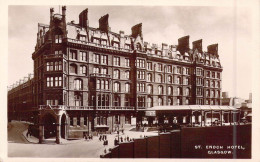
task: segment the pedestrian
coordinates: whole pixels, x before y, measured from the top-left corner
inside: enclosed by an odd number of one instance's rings
[[[121,138],[121,142],[123,142],[123,137],[121,136],[120,140]]]
[[[103,145],[105,146],[106,145],[106,141],[103,141]]]
[[[101,141],[102,137],[102,135],[99,136],[99,141]]]
[[[104,153],[105,155],[107,152],[105,148]]]
[[[127,136],[127,140],[129,143],[129,136]]]

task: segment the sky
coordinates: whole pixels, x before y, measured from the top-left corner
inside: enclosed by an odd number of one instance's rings
[[[237,8],[233,7],[192,6],[101,6],[67,6],[67,22],[74,20],[78,24],[78,14],[87,7],[89,10],[89,25],[92,27],[98,27],[98,19],[105,14],[109,13],[109,24],[113,32],[125,31],[125,34],[131,34],[131,27],[139,23],[143,24],[143,33],[144,41],[155,43],[165,43],[177,45],[178,38],[188,35],[190,36],[190,47],[192,47],[192,42],[199,39],[203,39],[203,50],[206,51],[208,45],[218,43],[220,60],[223,67],[222,78],[222,92],[228,92],[230,97],[241,97],[248,100],[249,94],[252,90],[252,57],[253,53],[252,48],[252,16],[249,8],[245,7],[241,7]],[[33,62],[31,57],[36,43],[37,33],[37,23],[49,24],[49,8],[54,7],[55,13],[59,13],[59,6],[9,6],[8,17],[8,85],[12,84],[33,72]]]

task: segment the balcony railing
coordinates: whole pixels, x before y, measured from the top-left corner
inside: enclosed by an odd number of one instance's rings
[[[134,107],[130,107],[128,106],[124,107],[118,106],[98,106],[97,105],[96,110],[134,110]]]
[[[40,105],[39,108],[40,110],[47,109],[58,109],[62,110],[60,109],[69,110],[94,110],[95,108],[95,106],[73,106],[57,105]],[[127,106],[123,107],[119,106],[96,106],[96,110],[134,110],[134,107]]]
[[[94,110],[94,106],[68,106],[67,105],[66,110]]]
[[[40,110],[49,108],[50,109],[65,109],[65,106],[63,105],[39,105],[39,108]]]

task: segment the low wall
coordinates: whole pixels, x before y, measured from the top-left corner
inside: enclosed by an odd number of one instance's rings
[[[215,127],[191,127],[183,128],[179,131],[175,131],[168,133],[160,134],[160,136],[153,136],[139,139],[135,139],[134,142],[122,143],[118,146],[114,148],[107,154],[100,157],[109,158],[209,158],[240,159],[247,159],[251,158],[251,124],[249,125],[221,126]]]

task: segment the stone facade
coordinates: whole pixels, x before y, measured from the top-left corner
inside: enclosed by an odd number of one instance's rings
[[[54,10],[50,8],[50,25],[38,24],[37,42],[32,57],[34,64],[34,77],[32,86],[34,90],[30,108],[34,111],[43,111],[48,108],[66,112],[66,133],[68,138],[78,138],[83,136],[83,132],[115,131],[131,124],[140,123],[144,114],[143,110],[147,109],[154,106],[167,105],[221,105],[221,79],[222,67],[220,63],[217,44],[208,46],[208,52],[202,52],[202,40],[194,41],[192,49],[189,46],[189,36],[182,37],[178,41],[178,45],[168,45],[164,43],[160,45],[146,42],[142,33],[142,24],[138,24],[132,27],[132,34],[126,35],[123,30],[118,33],[112,32],[108,20],[109,16],[108,14],[100,18],[99,23],[99,28],[90,27],[88,21],[88,10],[86,9],[79,14],[79,24],[73,22],[66,23],[66,7],[62,6],[62,14],[54,14]],[[8,100],[9,104],[9,111],[12,111],[12,100]],[[37,123],[45,124],[39,118]]]

